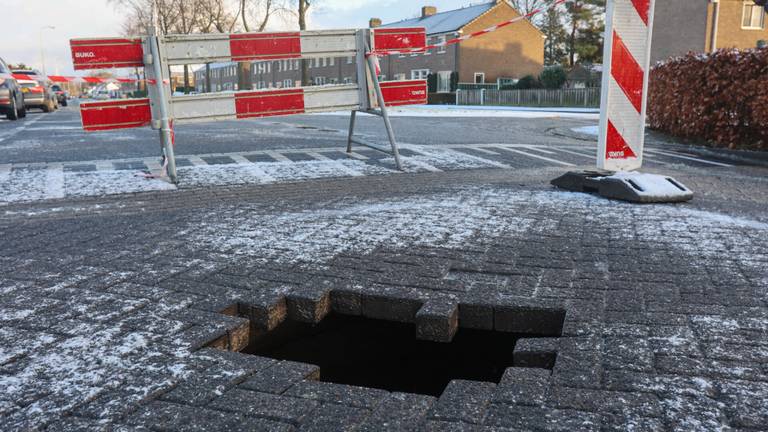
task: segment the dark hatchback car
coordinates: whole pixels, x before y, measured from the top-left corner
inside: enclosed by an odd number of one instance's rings
[[[26,110],[24,102],[22,90],[17,81],[16,81],[6,63],[0,57],[0,114],[4,114],[9,120],[15,120],[26,116]]]
[[[63,106],[67,106],[68,104],[68,96],[67,92],[62,89],[60,85],[55,84],[51,86],[51,89],[55,94],[57,98],[59,105]]]

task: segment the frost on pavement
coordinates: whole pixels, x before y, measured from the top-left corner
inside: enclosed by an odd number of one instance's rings
[[[737,264],[744,274],[754,278],[765,295],[768,290],[765,267],[767,260],[768,224],[679,206],[638,206],[608,201],[586,195],[544,191],[534,192],[483,187],[457,189],[446,193],[379,199],[359,199],[352,197],[302,208],[256,204],[225,205],[205,212],[188,212],[176,222],[179,230],[172,239],[156,238],[158,250],[174,249],[182,244],[194,250],[201,260],[184,264],[194,267],[224,256],[230,263],[242,255],[289,264],[296,263],[321,269],[341,253],[366,254],[380,247],[405,251],[418,245],[462,249],[498,243],[513,244],[517,240],[535,241],[573,227],[573,242],[584,241],[588,230],[606,230],[612,241],[681,255],[691,264],[680,271],[704,271],[727,260]],[[0,279],[0,398],[0,418],[11,425],[43,422],[91,406],[87,415],[106,420],[124,408],[187,379],[203,368],[222,375],[234,373],[203,352],[190,353],[188,340],[180,336],[190,328],[178,316],[191,313],[196,301],[186,299],[183,294],[154,287],[117,284],[113,281],[165,270],[163,262],[145,261],[151,267],[121,274],[112,269],[107,276],[113,279],[109,284],[94,284],[96,291],[80,289],[81,278],[37,287],[46,295],[32,295],[29,286]],[[765,317],[745,316],[730,317],[690,314],[686,326],[663,326],[653,335],[639,325],[628,329],[645,336],[639,340],[653,356],[689,355],[693,358],[705,351],[727,360],[706,361],[696,366],[711,376],[725,376],[716,386],[708,379],[678,376],[687,374],[637,374],[634,391],[658,394],[668,420],[680,422],[680,430],[715,429],[722,424],[719,412],[729,409],[727,404],[712,397],[720,394],[734,406],[746,406],[756,413],[765,408],[766,385],[751,381],[758,371],[730,367],[728,357],[747,356],[755,361],[768,358],[766,346],[736,352],[726,341],[767,330]],[[589,257],[608,275],[617,272],[611,283],[622,278],[616,261],[602,263],[600,254]],[[597,332],[624,334],[628,328],[606,325]],[[114,245],[121,255],[130,255],[132,245]],[[215,323],[200,329],[202,334],[215,333]],[[692,368],[671,361],[667,368]],[[219,315],[207,314],[204,319],[214,323]],[[49,311],[56,311],[55,320],[44,319]],[[612,344],[610,349],[623,349],[627,344]],[[225,287],[211,295],[226,296]]]
[[[541,215],[580,214],[586,220],[604,226],[623,239],[662,245],[696,257],[716,257],[725,250],[732,251],[734,258],[750,262],[758,251],[738,239],[722,235],[721,230],[736,229],[757,235],[768,235],[768,224],[712,213],[665,205],[638,206],[605,200],[587,195],[558,192],[522,192],[480,188],[433,196],[358,202],[353,199],[348,199],[330,208],[273,215],[257,207],[243,206],[232,212],[214,211],[193,222],[185,232],[194,241],[218,251],[258,256],[286,262],[324,262],[343,252],[366,253],[380,246],[394,248],[422,245],[449,247],[461,247],[474,236],[496,237],[522,235],[528,236],[545,235],[558,227],[558,219]]]

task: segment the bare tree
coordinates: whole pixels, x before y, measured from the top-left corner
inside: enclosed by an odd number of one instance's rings
[[[300,30],[307,30],[307,17],[309,9],[314,3],[314,0],[310,3],[310,0],[296,0],[297,2],[298,21]],[[309,61],[306,59],[301,59],[301,74],[302,86],[307,86],[311,85],[309,71]]]
[[[153,3],[157,4],[159,30],[165,34],[170,33],[177,24],[179,17],[178,9],[176,7],[177,0],[107,0],[122,11],[127,12],[127,18],[123,25],[123,29],[125,33],[130,31],[132,35],[145,34],[152,23],[152,17]]]
[[[551,4],[555,0],[509,0],[510,4],[522,15],[526,16],[537,10],[543,9]],[[529,20],[535,24],[539,24],[544,20],[541,14],[529,18]]]

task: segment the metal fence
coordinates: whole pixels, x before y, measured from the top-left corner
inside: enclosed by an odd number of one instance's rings
[[[456,99],[456,105],[481,105],[504,106],[539,107],[575,107],[600,108],[601,94],[600,88],[587,88],[585,89],[566,89],[548,90],[544,89],[524,90],[490,90],[486,89],[474,90],[457,90]]]

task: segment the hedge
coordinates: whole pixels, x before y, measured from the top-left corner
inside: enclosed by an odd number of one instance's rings
[[[711,54],[690,54],[660,64],[652,69],[649,93],[648,122],[651,128],[679,137],[699,141],[704,141],[715,147],[726,147],[732,149],[768,150],[768,48],[748,50],[721,50]]]

